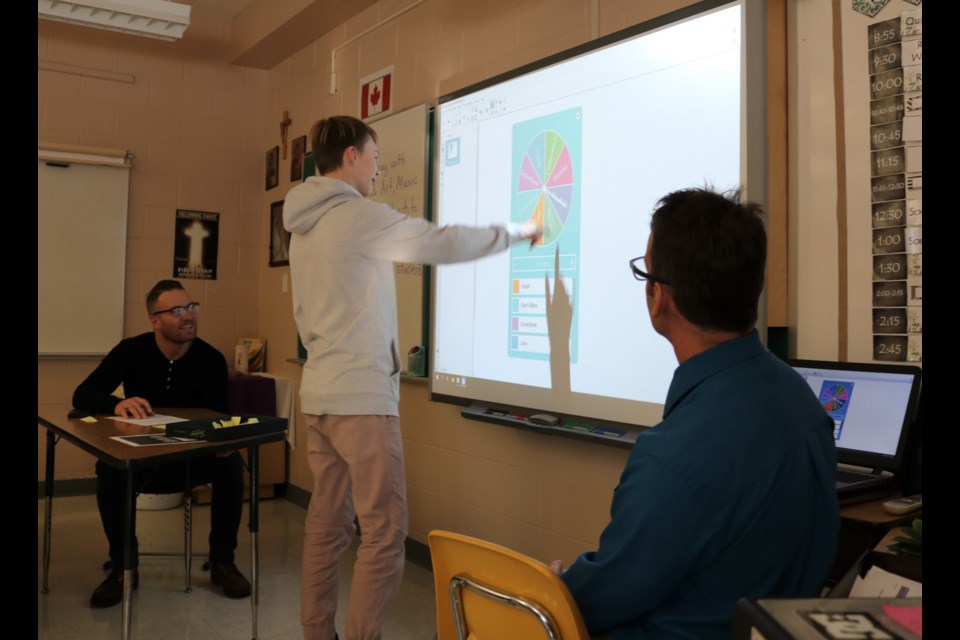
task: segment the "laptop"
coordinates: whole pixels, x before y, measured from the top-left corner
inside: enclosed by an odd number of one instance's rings
[[[825,361],[790,360],[790,364],[805,380],[834,423],[834,434],[838,464],[836,487],[841,502],[853,501],[886,495],[889,491],[891,478],[900,468],[910,428],[917,414],[923,373],[919,367],[884,364],[841,363]]]

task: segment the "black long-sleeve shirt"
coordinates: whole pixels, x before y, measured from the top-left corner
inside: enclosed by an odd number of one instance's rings
[[[98,366],[78,387],[73,396],[73,407],[90,412],[112,414],[121,399],[110,394],[122,383],[126,397],[143,397],[154,407],[208,408],[215,411],[229,412],[227,363],[222,354],[203,340],[195,338],[186,353],[177,360],[168,360],[157,346],[154,333],[150,332],[122,341],[108,353]]]

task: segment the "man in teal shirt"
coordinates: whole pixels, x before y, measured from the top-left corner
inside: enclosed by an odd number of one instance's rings
[[[667,395],[662,422],[638,437],[614,494],[610,520],[596,550],[582,554],[562,576],[578,604],[590,632],[618,639],[654,638],[729,639],[734,606],[743,597],[818,597],[835,553],[839,523],[835,484],[836,466],[832,424],[801,377],[762,346],[755,329],[758,301],[764,282],[766,238],[759,207],[705,190],[686,190],[664,196],[653,216],[646,255],[629,262],[636,279],[643,282],[652,326],[672,344],[679,363]]]

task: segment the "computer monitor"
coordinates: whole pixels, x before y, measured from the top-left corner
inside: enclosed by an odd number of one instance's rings
[[[806,381],[829,416],[833,419],[838,463],[870,468],[874,470],[896,472],[900,468],[909,432],[918,410],[922,378],[922,371],[919,367],[882,364],[846,363],[805,360],[793,360],[789,363]]]

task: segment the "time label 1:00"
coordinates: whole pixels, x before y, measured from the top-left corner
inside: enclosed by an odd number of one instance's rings
[[[874,244],[875,249],[880,250],[884,253],[895,253],[897,248],[903,251],[904,242],[902,233],[897,232],[879,231],[875,231]]]

